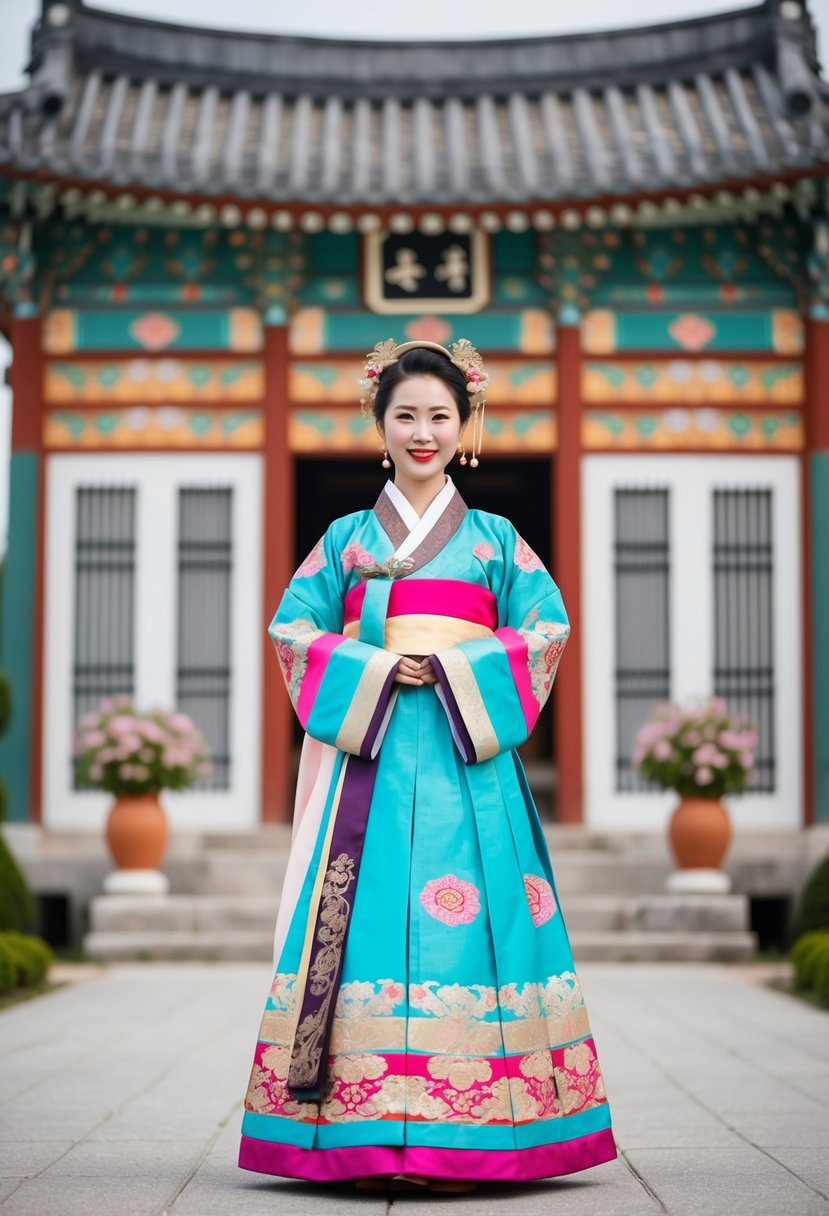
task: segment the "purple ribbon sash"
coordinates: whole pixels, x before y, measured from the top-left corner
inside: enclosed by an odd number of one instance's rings
[[[345,769],[318,907],[316,911],[310,958],[300,1007],[287,1081],[287,1085],[299,1099],[318,1099],[325,1081],[328,1050],[349,924],[353,907],[369,812],[377,770],[377,761],[349,755],[344,759]]]

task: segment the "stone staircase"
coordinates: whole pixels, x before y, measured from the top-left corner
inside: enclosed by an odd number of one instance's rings
[[[560,901],[577,960],[737,960],[749,958],[756,949],[756,938],[749,930],[749,902],[746,894],[710,895],[667,895],[664,884],[672,866],[661,836],[608,836],[581,828],[550,826],[547,831]],[[270,960],[277,902],[287,862],[290,838],[289,829],[270,828],[251,835],[204,836],[200,848],[171,856],[166,868],[174,895],[97,895],[90,902],[90,931],[83,940],[86,953],[92,958]]]

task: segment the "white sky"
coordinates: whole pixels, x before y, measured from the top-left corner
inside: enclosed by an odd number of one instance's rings
[[[756,0],[637,0],[621,13],[618,0],[593,0],[579,5],[566,0],[418,0],[417,4],[379,0],[299,0],[201,0],[96,0],[93,7],[139,16],[239,30],[386,39],[508,37],[534,34],[565,33],[652,23],[753,6]],[[40,0],[0,0],[0,92],[12,90],[22,84],[29,46],[29,32],[40,10]],[[7,527],[7,479],[10,394],[2,385],[3,368],[8,361],[7,345],[0,336],[0,552],[4,550]],[[809,6],[818,28],[821,58],[825,66],[829,55],[829,0],[809,0]]]

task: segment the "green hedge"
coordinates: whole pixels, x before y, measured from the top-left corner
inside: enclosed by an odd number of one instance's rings
[[[818,930],[829,929],[829,853],[815,868],[804,886],[800,899],[792,930],[792,939],[797,940],[805,934]]]
[[[47,944],[40,938],[14,932],[0,932],[0,992],[9,992],[18,987],[29,987],[38,983],[46,974],[51,964],[52,954]]]
[[[812,992],[821,1004],[829,1007],[829,928],[805,934],[799,938],[792,950],[791,955],[794,968],[795,984],[798,989]]]
[[[25,933],[33,926],[33,907],[32,898],[24,877],[0,832],[0,931],[13,931]]]

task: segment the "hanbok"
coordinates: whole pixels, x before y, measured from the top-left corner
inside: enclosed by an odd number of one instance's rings
[[[298,777],[292,849],[276,926],[273,983],[266,1003],[246,1097],[239,1165],[251,1171],[323,1181],[405,1173],[437,1178],[516,1181],[566,1174],[616,1157],[608,1104],[541,826],[516,748],[528,738],[550,691],[570,629],[560,593],[540,559],[506,519],[466,506],[450,479],[421,519],[395,485],[387,483],[374,508],[336,520],[296,572],[269,627],[291,699],[306,734]],[[411,686],[393,682],[400,655],[429,656],[439,683]]]

